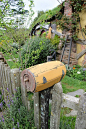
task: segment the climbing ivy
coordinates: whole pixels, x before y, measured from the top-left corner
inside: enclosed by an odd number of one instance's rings
[[[83,27],[82,29],[81,24],[79,28],[78,23],[80,23],[79,11],[80,12],[81,12],[84,6],[85,10],[86,8],[85,4],[86,6],[86,2],[83,0],[71,0],[70,4],[72,7],[73,12],[71,18],[64,15],[61,20],[57,21],[57,25],[59,25],[60,29],[64,30],[69,31],[72,33],[72,38],[73,36],[74,41],[78,40],[77,33],[78,35],[79,29],[83,32],[81,33],[84,33],[86,36],[86,25],[84,29]],[[86,40],[84,36],[83,36],[85,40]]]

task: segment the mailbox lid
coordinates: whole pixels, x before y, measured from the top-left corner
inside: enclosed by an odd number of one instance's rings
[[[29,68],[28,69],[36,76],[37,76],[42,73],[49,71],[53,69],[55,69],[61,66],[65,66],[64,65],[62,62],[58,61],[52,61],[48,62],[36,65]]]
[[[62,79],[62,77],[63,79],[66,74],[66,69],[64,64],[63,66],[61,66],[51,69],[48,71],[46,71],[42,73],[35,77],[36,83],[36,87],[35,92],[41,91],[52,86],[57,83],[61,81]]]

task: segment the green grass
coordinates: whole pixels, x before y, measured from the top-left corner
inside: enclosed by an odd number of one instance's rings
[[[81,81],[77,79],[71,78],[73,77],[65,76],[63,80],[61,82],[63,90],[63,93],[66,93],[75,91],[79,89],[84,89],[86,92],[86,81]]]

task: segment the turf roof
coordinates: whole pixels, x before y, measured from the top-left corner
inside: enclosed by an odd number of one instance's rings
[[[30,28],[31,29],[35,26],[36,26],[37,23],[41,23],[43,21],[47,20],[51,18],[57,14],[58,14],[62,7],[62,5],[60,5],[51,10],[46,11],[43,15],[42,15],[34,22],[32,24]]]

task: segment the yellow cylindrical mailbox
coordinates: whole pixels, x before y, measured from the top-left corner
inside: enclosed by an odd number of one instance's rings
[[[22,70],[21,77],[21,81],[22,85],[26,87],[27,89],[27,91],[36,92],[41,91],[48,88],[61,81],[61,79],[65,76],[66,72],[66,68],[64,64],[62,62],[58,61],[51,61],[49,62],[48,62],[36,65],[26,69],[23,71]]]

